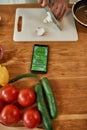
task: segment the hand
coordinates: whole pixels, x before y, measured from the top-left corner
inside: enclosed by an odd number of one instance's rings
[[[55,0],[51,7],[51,9],[56,18],[59,20],[62,18],[67,8],[68,4],[68,0]]]
[[[43,7],[47,6],[48,2],[48,0],[38,0],[38,3]]]

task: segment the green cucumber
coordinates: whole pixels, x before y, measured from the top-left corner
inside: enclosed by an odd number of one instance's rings
[[[42,117],[42,121],[44,126],[46,130],[53,130],[51,117],[50,116],[46,106],[43,94],[42,86],[39,82],[35,87],[35,91],[37,96],[37,103],[38,109],[41,113]]]
[[[50,113],[50,114],[53,119],[57,117],[58,113],[56,101],[54,96],[50,82],[47,77],[43,77],[45,78],[42,78],[42,83],[43,89],[47,99],[49,109]]]
[[[39,83],[39,79],[38,76],[34,75],[36,74],[31,74],[25,73],[27,74],[21,74],[13,78],[8,82],[11,83],[12,83],[20,79],[25,78],[30,78],[28,77],[33,78],[36,79]]]

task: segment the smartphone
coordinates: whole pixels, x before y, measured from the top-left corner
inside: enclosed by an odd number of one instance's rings
[[[47,73],[48,57],[48,53],[49,49],[48,45],[45,45],[35,44],[33,48],[32,58],[31,65],[31,72],[45,73]]]

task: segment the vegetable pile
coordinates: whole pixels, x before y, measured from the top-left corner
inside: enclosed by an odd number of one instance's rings
[[[23,75],[18,75],[18,76],[10,80],[9,81],[5,86],[1,88],[0,95],[0,119],[3,124],[8,126],[12,126],[21,121],[24,126],[28,128],[32,128],[39,127],[41,123],[43,124],[45,129],[48,130],[52,130],[53,128],[52,123],[52,119],[56,118],[57,116],[57,108],[55,99],[50,82],[47,77],[44,77],[40,80],[37,75],[31,74],[21,74]],[[27,77],[31,77],[37,80],[38,81],[34,88],[24,88],[20,90],[13,84],[12,83],[20,79],[25,78],[29,78]]]

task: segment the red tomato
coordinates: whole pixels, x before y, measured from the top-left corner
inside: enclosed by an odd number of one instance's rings
[[[1,97],[5,102],[10,103],[16,100],[18,96],[18,92],[19,93],[16,87],[11,85],[10,85],[8,86],[7,86],[3,89],[1,93]]]
[[[30,109],[29,109],[24,112],[22,119],[24,126],[30,128],[34,128],[38,126],[41,122],[41,116],[40,112],[36,109],[32,109],[34,108]]]
[[[35,91],[31,89],[27,88],[23,89],[19,92],[18,98],[18,102],[21,106],[26,107],[31,105],[35,103],[36,95],[35,96]]]
[[[0,113],[2,109],[3,109],[4,105],[3,99],[2,101],[0,98]]]
[[[18,121],[20,117],[20,111],[17,106],[10,104],[8,105],[6,105],[3,109],[1,113],[1,122],[6,125],[12,125],[16,123]]]

